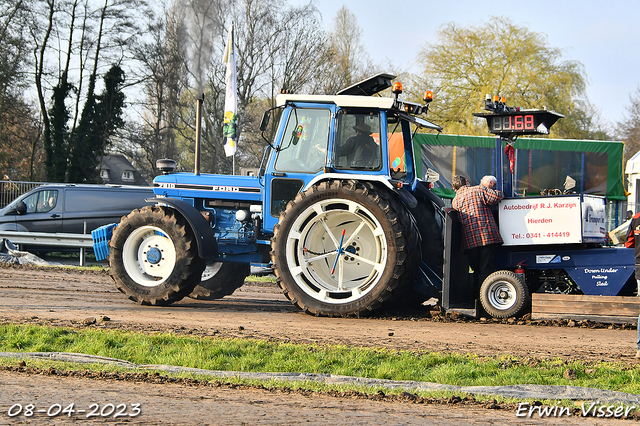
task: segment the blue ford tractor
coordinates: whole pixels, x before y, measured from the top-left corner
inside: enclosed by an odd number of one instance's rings
[[[231,293],[243,283],[253,264],[273,267],[279,285],[288,299],[306,313],[325,316],[358,316],[374,310],[393,299],[414,299],[418,287],[436,292],[440,289],[443,257],[442,202],[430,189],[429,180],[438,179],[432,174],[421,179],[416,174],[412,135],[419,128],[440,131],[440,127],[424,119],[431,97],[428,91],[423,104],[400,101],[401,85],[393,84],[392,97],[380,97],[380,92],[392,86],[393,75],[380,74],[331,95],[279,94],[276,107],[266,112],[261,125],[263,135],[272,124],[275,136],[268,139],[260,170],[255,176],[200,174],[197,147],[195,173],[175,173],[172,160],[160,160],[158,164],[163,174],[154,179],[155,205],[133,211],[116,226],[104,228],[94,235],[98,252],[108,255],[111,274],[119,290],[136,302],[147,305],[166,305],[186,297],[216,299]]]

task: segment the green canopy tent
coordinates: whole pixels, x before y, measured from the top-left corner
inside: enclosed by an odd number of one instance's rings
[[[537,195],[544,189],[561,189],[566,177],[571,176],[576,182],[575,192],[607,196],[608,200],[627,201],[623,183],[623,142],[522,138],[518,138],[513,145],[515,149],[515,160],[513,174],[513,190],[520,195]],[[458,173],[468,178],[472,184],[478,184],[482,176],[489,174],[496,175],[496,137],[425,134],[415,134],[414,142],[418,175],[421,176],[429,167],[440,173],[440,180],[435,185],[434,191],[444,198],[453,198],[454,193],[451,187],[451,178]],[[503,142],[500,155],[504,156],[503,177],[509,174],[509,161],[504,151],[507,143]]]
[[[556,139],[518,138],[514,143],[515,155],[513,171],[513,191],[517,196],[530,195],[538,195],[545,190],[562,189],[567,175],[576,181],[574,192],[606,196],[608,200],[608,227],[614,227],[618,225],[626,207],[626,195],[623,183],[623,161],[624,143],[615,141],[564,140]],[[478,184],[483,175],[499,176],[496,172],[496,137],[449,135],[439,134],[416,134],[414,138],[414,146],[418,176],[423,176],[429,167],[440,174],[440,180],[434,184],[434,190],[441,198],[452,199],[456,193],[450,188],[453,175],[463,175],[474,185]],[[502,175],[505,182],[510,172],[509,160],[505,152],[506,142],[503,141],[500,154],[504,157]]]

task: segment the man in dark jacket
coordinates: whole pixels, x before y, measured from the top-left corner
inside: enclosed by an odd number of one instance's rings
[[[463,236],[463,249],[474,272],[474,284],[477,290],[489,275],[495,271],[495,255],[497,246],[503,243],[496,223],[491,210],[491,206],[495,205],[504,198],[503,193],[496,189],[497,179],[493,176],[484,176],[479,186],[463,186],[458,189],[455,197],[452,202],[452,207],[457,211],[462,226]]]
[[[633,216],[629,225],[625,247],[630,248],[635,248],[635,275],[638,285],[638,296],[640,296],[640,213],[638,213]],[[637,349],[635,357],[636,358],[640,359],[640,315],[639,315],[637,328],[638,332]]]
[[[355,168],[363,168],[378,169],[380,166],[380,148],[371,136],[372,131],[369,125],[361,123],[352,127],[356,131],[356,135],[349,138],[338,148],[339,156],[347,156],[347,166]]]

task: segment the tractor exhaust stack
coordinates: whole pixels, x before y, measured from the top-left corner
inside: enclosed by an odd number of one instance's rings
[[[202,111],[203,107],[204,97],[204,93],[197,99],[196,120],[196,130],[195,147],[194,170],[194,175],[199,175],[200,173],[201,142]]]

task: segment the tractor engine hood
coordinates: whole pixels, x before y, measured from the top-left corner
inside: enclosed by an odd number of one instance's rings
[[[214,198],[220,200],[232,200],[256,202],[261,203],[262,199],[262,186],[258,177],[250,176],[202,174],[195,179],[193,173],[174,173],[165,175],[157,176],[154,180],[153,189],[156,196],[184,199],[205,199]]]

